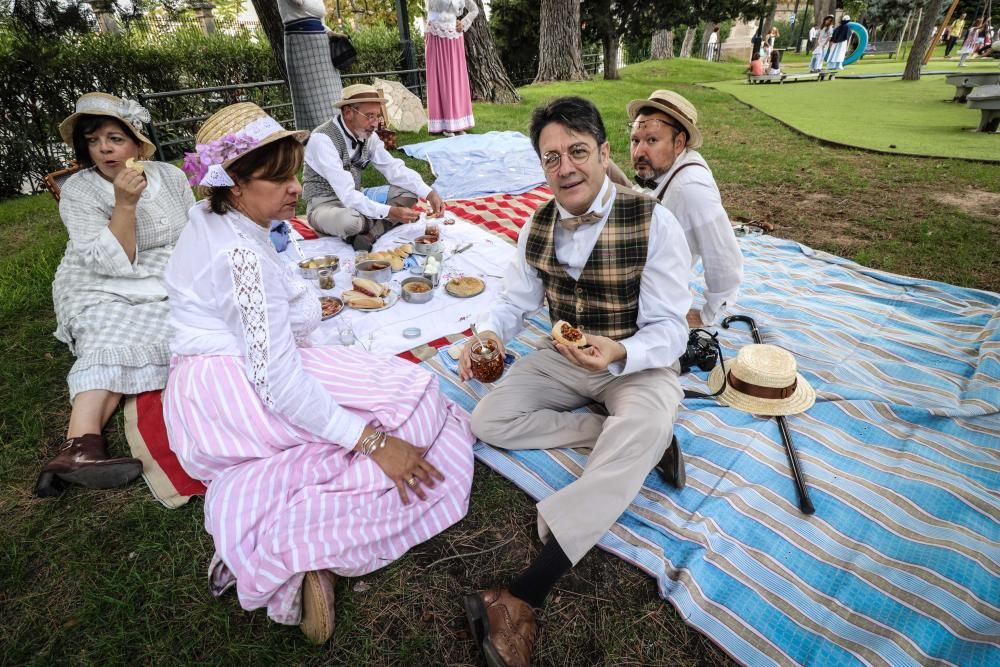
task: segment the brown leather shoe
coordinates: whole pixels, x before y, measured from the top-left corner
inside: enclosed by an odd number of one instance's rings
[[[335,618],[334,609],[336,576],[328,570],[306,572],[302,587],[302,616],[300,624],[300,628],[309,641],[318,645],[323,644],[331,638],[335,628]]]
[[[64,490],[66,483],[78,484],[89,488],[102,489],[122,486],[132,481],[142,473],[142,464],[139,459],[127,457],[113,459],[109,457],[105,440],[100,434],[88,434],[66,439],[55,458],[49,461],[41,471],[35,489],[35,495],[42,497],[59,496]]]
[[[489,667],[529,667],[531,655],[537,632],[535,611],[528,603],[511,594],[506,588],[481,591],[476,594],[464,596],[464,604],[470,627],[476,640],[480,644]]]

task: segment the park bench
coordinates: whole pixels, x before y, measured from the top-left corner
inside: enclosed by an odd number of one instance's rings
[[[981,109],[981,122],[976,131],[995,133],[1000,129],[1000,84],[978,86],[968,94],[966,103],[969,108]]]
[[[755,76],[747,75],[747,84],[759,84],[776,83],[781,84],[786,82],[809,81],[813,81],[822,80],[821,75],[813,73],[803,73],[799,74],[790,74]]]
[[[945,77],[945,80],[948,85],[955,85],[956,91],[953,100],[961,103],[965,103],[968,95],[977,87],[996,84],[1000,83],[1000,72],[972,72],[968,73],[960,73],[950,74]]]
[[[872,55],[887,54],[891,58],[895,56],[898,48],[898,41],[875,41],[869,43],[866,47],[862,56],[862,58],[866,56]]]

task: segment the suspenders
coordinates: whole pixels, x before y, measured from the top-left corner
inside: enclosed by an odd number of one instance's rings
[[[662,200],[667,190],[674,179],[680,172],[686,168],[693,166],[696,166],[705,168],[705,166],[700,163],[694,162],[688,162],[677,168],[665,184],[658,197],[656,197],[657,202],[662,204]]]

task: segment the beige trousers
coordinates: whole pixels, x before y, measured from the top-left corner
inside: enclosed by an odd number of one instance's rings
[[[311,202],[307,212],[307,219],[310,226],[315,230],[323,234],[339,237],[346,240],[360,233],[365,233],[369,231],[377,220],[368,217],[353,209],[346,208],[332,201],[318,198]],[[394,185],[390,185],[387,202],[389,206],[411,207],[417,203],[418,199],[415,194],[403,188]],[[395,223],[386,227],[391,228]]]
[[[519,360],[496,388],[480,401],[472,415],[472,430],[477,437],[496,447],[506,449],[543,449],[563,447],[592,448],[588,459],[577,480],[538,503],[538,529],[543,542],[552,533],[574,566],[617,520],[639,492],[644,480],[668,448],[682,393],[676,368],[650,369],[622,376],[584,370],[567,361],[554,349],[542,349]],[[603,403],[609,416],[568,412],[592,402]]]

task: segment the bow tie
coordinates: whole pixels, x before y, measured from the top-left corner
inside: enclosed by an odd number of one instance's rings
[[[579,216],[565,218],[559,219],[559,224],[564,228],[570,231],[574,231],[582,225],[589,225],[599,221],[603,218],[603,214],[596,212],[589,212]]]
[[[646,179],[636,175],[635,180],[636,184],[643,188],[651,190],[655,190],[659,185],[656,179]]]

